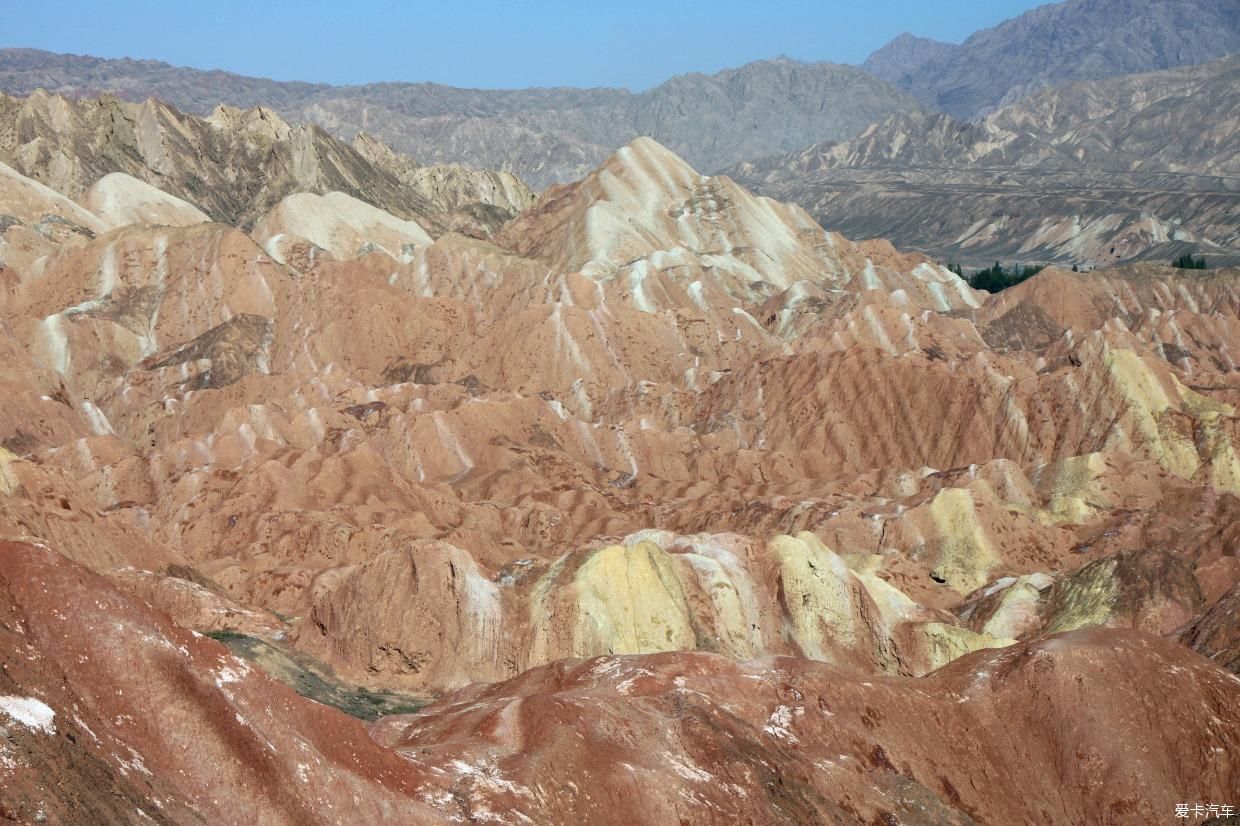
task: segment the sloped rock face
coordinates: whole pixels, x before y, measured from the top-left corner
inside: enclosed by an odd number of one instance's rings
[[[52,54],[31,49],[0,49],[0,90],[26,96],[45,88],[70,98],[93,97],[104,91],[138,102],[152,96],[203,117],[221,101],[243,109],[259,107],[267,121],[280,116],[293,122],[317,124],[344,140],[381,141],[445,172],[455,164],[512,171],[538,188],[579,179],[618,148],[641,135],[651,135],[704,170],[786,151],[823,139],[842,140],[893,113],[921,108],[914,98],[854,67],[826,62],[811,63],[786,59],[763,60],[712,74],[682,74],[640,94],[616,88],[495,90],[461,89],[430,83],[384,83],[339,87],[295,82],[289,83],[170,66],[156,61],[132,61]],[[439,173],[414,185],[441,178]]]
[[[162,823],[298,823],[396,819],[405,822],[437,822],[435,813],[411,798],[411,781],[418,771],[370,740],[359,722],[299,697],[227,652],[223,646],[189,631],[130,599],[50,549],[7,542],[1,544],[0,635],[5,636],[4,667],[0,672],[0,724],[8,734],[0,746],[6,815],[20,821],[121,823],[144,819]],[[44,712],[41,725],[31,726],[13,713],[15,697]]]
[[[1051,633],[1089,626],[1118,625],[1166,634],[1180,627],[1200,611],[1202,603],[1199,587],[1188,562],[1177,554],[1143,549],[1099,560],[1057,583],[1049,593],[1046,609],[1048,629]]]
[[[877,575],[856,571],[811,533],[776,537],[764,546],[736,535],[677,536],[668,532],[641,532],[613,545],[572,552],[553,561],[517,560],[488,580],[465,551],[443,543],[416,543],[406,550],[390,551],[361,566],[315,604],[297,630],[296,646],[338,666],[344,675],[357,682],[421,690],[495,680],[560,659],[698,649],[743,660],[772,655],[797,655],[880,673],[922,675],[969,651],[1012,642],[963,627],[948,613],[923,607]],[[443,615],[444,605],[455,606],[455,614]]]
[[[1240,158],[1230,137],[1240,122],[1240,93],[1236,93],[1240,56],[1224,51],[1208,64],[1028,90],[997,110],[975,120],[915,112],[899,113],[846,142],[822,142],[779,157],[750,159],[725,171],[761,193],[800,204],[826,227],[854,237],[883,236],[901,246],[981,269],[995,261],[1054,262],[1094,269],[1136,260],[1169,262],[1186,252],[1205,256],[1217,266],[1237,263],[1240,241],[1234,217],[1238,196],[1227,181],[1240,167]],[[1189,10],[1195,3],[1143,3],[1123,14],[1133,20],[1149,9],[1164,14],[1174,8]],[[1240,37],[1240,21],[1233,12],[1232,37]],[[1049,8],[1108,4],[1070,3]]]
[[[61,245],[80,243],[90,239],[105,228],[104,222],[97,216],[51,189],[25,177],[6,165],[0,163],[0,193],[4,210],[0,215],[0,262],[11,268],[25,270]]]
[[[1211,797],[1234,780],[1229,763],[1181,776],[1226,733],[1235,681],[1173,637],[1227,666],[1240,525],[1236,365],[1240,309],[1234,271],[1199,276],[1148,265],[1086,276],[1053,269],[991,298],[920,256],[822,231],[802,210],[755,197],[729,179],[703,176],[653,141],[639,140],[576,185],[554,189],[490,239],[425,232],[343,197],[310,195],[311,211],[274,209],[254,235],[220,223],[96,227],[84,209],[13,174],[10,189],[30,195],[23,222],[50,210],[81,210],[83,231],[43,237],[44,252],[4,270],[0,317],[0,535],[49,545],[53,551],[12,550],[15,604],[52,629],[32,643],[60,672],[12,658],[15,686],[0,693],[60,708],[98,704],[99,759],[137,749],[160,789],[124,786],[115,800],[180,800],[171,822],[239,822],[251,796],[278,822],[348,821],[329,812],[357,796],[361,820],[491,817],[554,823],[617,816],[654,823],[722,817],[871,823],[887,814],[914,822],[1026,822],[1149,819],[1177,789]],[[185,629],[251,637],[366,691],[449,697],[422,717],[379,722],[364,747],[347,721],[316,717],[250,667],[257,697],[242,708],[209,674],[241,667]],[[59,742],[51,770],[23,776],[19,800],[80,811],[37,777],[61,777],[66,794],[121,772],[117,764],[69,770],[72,748]],[[208,754],[240,738],[247,745],[220,776],[228,800],[209,802],[201,767],[190,771],[176,746],[208,727]],[[1132,738],[1172,738],[1191,758],[1143,751],[1124,782],[1099,783],[1121,730]],[[1165,701],[1169,668],[1184,670],[1194,702],[1164,721],[1117,710]],[[973,779],[1018,776],[1012,743],[1037,742],[1035,776],[994,797]],[[170,710],[158,737],[123,730],[114,701]],[[174,658],[123,668],[129,636]],[[1130,682],[1098,718],[1086,712],[1121,671]],[[303,785],[295,756],[309,748],[328,767]],[[642,736],[681,762],[630,758]],[[261,117],[225,125],[280,137],[285,127]],[[826,706],[779,700],[809,680]],[[631,812],[613,802],[649,786],[649,808]],[[1061,729],[1045,726],[1047,701],[1072,708]],[[91,629],[62,659],[52,648],[75,627]],[[302,729],[341,733],[347,759]],[[510,691],[534,717],[486,704]],[[1068,763],[1081,771],[1051,793],[1046,778]],[[630,708],[647,670],[663,685]],[[262,741],[233,725],[262,714]],[[573,679],[590,684],[580,701],[566,688]]]
[[[168,194],[136,178],[121,172],[115,172],[104,176],[94,183],[81,197],[83,205],[101,219],[110,228],[139,223],[173,226],[187,226],[211,220],[208,216],[192,204]]]
[[[1237,747],[1239,680],[1176,643],[1135,632],[1093,629],[969,655],[922,680],[869,676],[799,657],[770,658],[742,664],[715,654],[680,652],[562,661],[491,686],[471,686],[412,716],[387,717],[370,726],[295,695],[213,641],[186,630],[48,547],[0,542],[0,664],[0,773],[5,816],[20,822],[295,823],[434,823],[489,818],[554,823],[710,823],[723,817],[767,821],[861,824],[894,817],[911,823],[1106,822],[1120,818],[1155,823],[1183,797],[1222,800],[1240,779],[1226,755]],[[1209,729],[1210,750],[1182,735]],[[1164,748],[1139,750],[1132,744],[1152,742]]]
[[[172,617],[179,625],[207,632],[234,632],[252,635],[275,635],[283,631],[283,624],[273,613],[250,610],[230,599],[211,583],[186,566],[169,565],[161,572],[121,568],[110,572],[110,580],[114,585]]]
[[[1211,609],[1180,631],[1178,636],[1181,641],[1233,673],[1240,673],[1240,625],[1237,621],[1240,616],[1240,587],[1234,586],[1220,598]]]
[[[1221,58],[1240,49],[1240,17],[1233,6],[1219,0],[1203,0],[1135,2],[1131,0],[1074,0],[1041,6],[993,27],[975,33],[958,46],[903,35],[867,59],[864,69],[912,93],[927,104],[960,118],[971,118],[1048,85],[1151,71]],[[979,65],[990,66],[990,71],[976,71]]]
[[[865,680],[820,663],[787,657],[742,666],[716,656],[672,654],[600,659],[537,669],[507,683],[460,692],[411,719],[391,718],[376,725],[375,737],[422,763],[452,759],[473,767],[454,787],[462,812],[514,812],[536,821],[617,823],[716,822],[721,819],[852,824],[888,821],[915,823],[1156,822],[1171,816],[1183,794],[1225,796],[1238,780],[1235,764],[1224,756],[1237,737],[1232,702],[1240,683],[1176,645],[1130,632],[1088,631],[971,655],[916,683],[878,677]],[[1153,742],[1159,731],[1183,730],[1217,714],[1217,746],[1225,752],[1202,751],[1173,737],[1166,748],[1133,755],[1133,744]],[[970,780],[980,774],[990,779],[983,788]]]
[[[97,209],[108,227],[141,221],[182,225],[201,215],[248,229],[289,194],[342,192],[405,219],[419,218],[440,231],[447,225],[485,234],[524,208],[534,198],[526,186],[514,177],[457,167],[424,167],[370,138],[352,146],[313,126],[291,126],[269,108],[238,109],[220,105],[207,117],[196,117],[154,99],[134,104],[110,96],[74,102],[39,90],[27,98],[0,97],[0,118],[7,126],[0,134],[0,159],[21,173],[74,199],[81,196],[89,209]],[[151,187],[165,190],[157,198]]]
[[[417,222],[399,220],[381,210],[340,192],[332,192],[322,197],[303,192],[287,196],[260,220],[253,233],[254,238],[279,263],[289,263],[289,246],[309,244],[328,253],[337,260],[350,260],[368,252],[381,252],[393,258],[409,255],[416,245],[429,245],[432,239]]]

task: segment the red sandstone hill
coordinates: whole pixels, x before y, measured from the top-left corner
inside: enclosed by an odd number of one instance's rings
[[[1200,273],[1143,265],[1084,275],[1053,269],[992,297],[924,258],[822,231],[801,209],[754,196],[728,178],[703,176],[655,142],[640,138],[575,185],[556,188],[487,239],[423,227],[349,195],[293,193],[263,213],[249,230],[199,219],[207,206],[118,180],[63,194],[0,166],[0,536],[0,657],[0,812],[20,821],[217,823],[531,822],[1156,823],[1183,800],[1223,800],[1236,787],[1235,593],[1240,543],[1240,282],[1234,269]],[[435,701],[425,709],[364,724],[296,694]]]

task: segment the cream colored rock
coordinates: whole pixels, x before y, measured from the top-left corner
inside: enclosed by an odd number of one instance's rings
[[[1199,583],[1190,564],[1180,555],[1162,550],[1143,549],[1124,552],[1099,559],[1060,579],[1047,592],[1040,608],[1045,632],[1054,633],[1095,626],[1136,628],[1159,634],[1169,634],[1181,627],[1202,608],[1204,600]]]
[[[817,659],[834,660],[838,648],[851,649],[860,645],[868,629],[863,629],[862,602],[866,596],[842,559],[812,534],[803,532],[794,537],[784,536],[771,539],[770,549],[780,562],[780,580],[795,640],[807,656]]]
[[[0,448],[0,494],[9,495],[13,493],[19,483],[16,474],[10,471],[10,465],[18,458],[4,448]]]
[[[4,213],[27,225],[33,226],[42,223],[47,223],[49,219],[57,219],[92,233],[103,232],[107,226],[101,219],[85,208],[74,203],[66,197],[42,184],[19,173],[6,164],[0,163],[0,203]]]
[[[686,597],[669,556],[654,543],[644,539],[632,545],[611,545],[592,552],[578,564],[570,585],[565,588],[554,588],[559,570],[554,565],[535,588],[531,608],[534,633],[530,662],[543,663],[568,656],[585,657],[607,654],[644,653],[692,649],[695,643]]]
[[[411,158],[395,151],[372,136],[362,132],[354,137],[351,145],[363,156],[395,174],[403,185],[412,189],[445,213],[480,205],[496,208],[503,213],[515,215],[532,205],[537,197],[522,180],[510,172],[502,171],[479,170],[455,164],[420,165]]]
[[[801,208],[755,196],[726,177],[705,177],[653,139],[642,137],[620,150],[580,183],[548,190],[536,205],[506,227],[496,240],[522,254],[547,259],[557,271],[579,271],[593,279],[621,284],[634,308],[653,313],[669,305],[662,282],[670,282],[695,308],[706,309],[723,301],[761,302],[779,291],[792,291],[789,302],[816,285],[857,290],[906,288],[903,295],[910,308],[926,306],[941,311],[981,306],[974,292],[952,273],[923,261],[901,272],[874,264],[862,247],[821,229]]]
[[[359,683],[438,691],[470,681],[483,681],[559,660],[621,654],[651,654],[668,651],[711,651],[740,661],[771,655],[800,655],[877,673],[924,673],[953,657],[998,641],[955,626],[952,615],[923,608],[873,572],[857,576],[812,533],[776,537],[762,544],[734,535],[678,535],[665,531],[640,531],[617,543],[572,551],[549,563],[536,559],[517,560],[490,577],[463,550],[438,542],[417,542],[342,571],[337,584],[326,583],[296,633],[296,644]]]
[[[767,602],[760,576],[745,553],[753,544],[738,542],[739,537],[699,535],[695,537],[678,537],[670,539],[664,547],[675,551],[672,557],[689,603],[696,648],[716,652],[738,660],[748,660],[778,645],[778,631],[772,606]]]
[[[26,177],[0,162],[0,266],[13,268],[22,278],[29,277],[35,262],[62,246],[84,243],[108,227],[95,215],[39,182]]]
[[[984,633],[978,633],[957,625],[931,622],[927,623],[913,623],[902,626],[898,632],[901,644],[901,652],[909,672],[916,676],[921,676],[937,670],[966,655],[979,650],[1006,647],[1016,643],[1016,639],[999,637]]]
[[[287,263],[291,247],[298,243],[309,243],[328,252],[338,260],[347,261],[377,250],[396,260],[411,255],[415,246],[430,244],[432,239],[420,225],[413,221],[403,220],[342,192],[331,192],[324,195],[303,192],[287,196],[259,221],[253,232],[253,237],[271,256],[282,263]]]
[[[222,104],[218,104],[206,120],[209,125],[217,130],[241,133],[252,139],[267,143],[288,140],[293,131],[289,124],[274,111],[267,107],[258,107],[243,109]]]
[[[932,573],[933,576],[960,590],[969,591],[985,583],[994,564],[1000,559],[979,518],[972,492],[966,489],[951,489],[937,495],[930,507],[930,515],[941,538],[938,563]]]
[[[1037,631],[1041,627],[1040,608],[1043,595],[1052,583],[1052,578],[1045,574],[1033,574],[1014,578],[1004,578],[991,585],[983,592],[985,596],[994,597],[995,603],[979,629],[981,633],[1002,638],[1022,638]]]
[[[125,173],[116,172],[103,176],[81,196],[81,203],[110,228],[140,223],[171,226],[187,226],[212,220],[204,212],[187,202]]]
[[[1048,498],[1047,509],[1057,519],[1065,521],[1086,521],[1098,511],[1108,507],[1111,503],[1095,483],[1107,470],[1105,455],[1098,453],[1094,453],[1083,456],[1071,457],[1046,468],[1040,474]]]

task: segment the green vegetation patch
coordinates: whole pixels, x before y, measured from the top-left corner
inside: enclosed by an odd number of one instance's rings
[[[948,269],[965,279],[972,288],[992,293],[996,293],[1021,283],[1045,269],[1045,264],[1031,265],[1014,264],[1010,270],[1005,270],[1000,262],[996,261],[993,266],[966,276],[960,263],[948,263]]]
[[[1195,257],[1190,253],[1186,253],[1173,260],[1172,265],[1177,268],[1195,270],[1205,270],[1209,268],[1205,258],[1203,257]]]
[[[226,645],[235,654],[255,664],[270,676],[289,686],[301,696],[337,709],[351,716],[368,721],[384,716],[417,712],[433,701],[432,697],[381,691],[373,691],[350,685],[336,678],[328,667],[314,658],[273,641],[231,631],[209,632],[210,637]]]

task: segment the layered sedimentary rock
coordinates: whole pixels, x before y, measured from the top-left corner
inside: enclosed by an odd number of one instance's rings
[[[825,226],[854,237],[883,236],[903,247],[980,269],[995,261],[1056,262],[1092,269],[1135,260],[1170,262],[1185,252],[1204,256],[1217,266],[1237,264],[1240,247],[1236,221],[1237,193],[1232,181],[1240,162],[1234,137],[1240,118],[1240,57],[1233,54],[1203,65],[1073,83],[1041,90],[972,121],[935,113],[902,112],[845,142],[823,142],[777,158],[751,159],[727,172],[763,194],[800,204]],[[1182,4],[1160,3],[1162,11]]]
[[[862,679],[823,664],[787,657],[742,666],[714,656],[650,655],[629,660],[605,659],[540,668],[507,683],[464,691],[415,718],[383,721],[375,736],[421,763],[451,758],[473,768],[454,785],[463,814],[496,811],[537,821],[619,823],[707,822],[750,818],[794,822],[857,823],[884,822],[936,823],[1160,821],[1186,791],[1206,797],[1226,795],[1237,779],[1235,764],[1225,756],[1237,733],[1228,704],[1238,688],[1235,679],[1171,643],[1134,634],[1088,631],[971,655],[916,683],[884,678]],[[1134,750],[1157,736],[1151,728],[1192,727],[1209,716],[1214,745],[1202,751],[1172,737],[1165,750]],[[979,772],[990,779],[984,788],[969,782]],[[942,746],[957,757],[944,760],[935,751]],[[1128,767],[1121,777],[1110,769],[1119,763]],[[466,734],[467,742],[443,742]]]
[[[122,172],[116,172],[105,175],[93,184],[81,197],[82,204],[110,228],[140,223],[174,226],[187,226],[211,220],[208,216],[195,206]]]
[[[373,251],[382,252],[393,258],[408,257],[416,245],[430,245],[431,238],[422,227],[413,221],[402,221],[379,209],[340,192],[331,192],[322,196],[306,193],[297,193],[286,197],[259,221],[252,234],[267,253],[280,263],[290,263],[289,253],[299,245],[309,245],[330,255],[338,260],[349,260]]]
[[[77,99],[107,92],[138,102],[154,95],[198,116],[208,114],[221,100],[242,108],[260,107],[294,123],[315,123],[348,140],[363,130],[420,159],[513,170],[538,187],[579,179],[609,154],[639,135],[648,134],[706,171],[795,150],[821,140],[843,141],[893,114],[918,111],[923,104],[966,121],[1050,85],[1179,67],[1220,58],[1240,49],[1240,21],[1230,0],[1076,0],[1046,5],[976,33],[959,45],[902,35],[857,67],[783,59],[762,60],[712,74],[682,73],[640,93],[611,88],[460,89],[433,83],[388,82],[349,86],[277,81],[171,65],[153,60],[110,59],[18,48],[0,49],[0,91],[27,96],[42,88]],[[689,37],[711,37],[707,32],[687,32]]]
[[[1233,673],[1240,673],[1240,623],[1236,622],[1240,592],[1240,588],[1233,586],[1215,604],[1211,609],[1181,630],[1178,635],[1181,641]]]
[[[1073,0],[1043,5],[993,27],[976,32],[958,46],[903,35],[868,57],[863,69],[910,92],[929,105],[960,118],[972,118],[1049,85],[1190,65],[1222,57],[1240,50],[1240,16],[1226,0],[1141,0]]]
[[[359,722],[295,695],[216,643],[171,622],[167,617],[131,599],[49,548],[7,542],[0,544],[4,596],[0,606],[0,634],[5,640],[0,686],[0,772],[5,816],[23,822],[253,822],[284,823],[372,821],[434,822],[440,818],[412,796],[417,769],[372,741]]]
[[[0,263],[9,269],[7,275],[18,270],[25,272],[38,260],[62,245],[69,245],[91,238],[105,228],[105,223],[93,213],[80,207],[59,193],[18,173],[7,165],[0,164],[0,194],[4,209],[0,216]]]
[[[779,654],[849,665],[866,672],[922,675],[971,650],[1009,644],[1012,640],[972,631],[946,612],[922,607],[863,564],[859,572],[811,533],[775,537],[764,545],[734,534],[682,536],[656,531],[631,535],[619,543],[572,552],[550,562],[525,558],[505,566],[493,580],[485,577],[468,554],[456,546],[425,542],[385,553],[358,568],[312,607],[297,633],[296,646],[339,666],[349,679],[417,690],[496,679],[557,660],[619,654],[699,650],[743,660]],[[456,612],[444,616],[437,608],[453,605]]]
[[[577,184],[554,189],[489,239],[429,230],[341,195],[294,194],[250,232],[224,223],[151,219],[139,209],[120,227],[12,172],[14,236],[40,239],[0,272],[0,535],[50,547],[5,546],[11,598],[55,668],[15,660],[0,695],[39,701],[63,718],[71,706],[103,741],[88,768],[72,768],[86,746],[21,737],[12,798],[27,818],[43,804],[71,823],[91,782],[158,819],[152,800],[167,801],[169,822],[236,821],[251,795],[274,822],[326,821],[355,795],[366,819],[497,818],[551,823],[612,816],[592,807],[647,789],[637,822],[820,819],[866,823],[928,807],[930,823],[1145,818],[1178,792],[1213,799],[1236,780],[1229,762],[1193,763],[1230,735],[1240,501],[1237,273],[1200,274],[1144,265],[1085,275],[1054,269],[992,297],[921,256],[825,232],[801,209],[753,196],[728,178],[703,176],[655,142],[640,139]],[[394,689],[436,703],[416,717],[379,721],[370,732],[299,700],[249,666],[244,704],[209,675],[244,667],[184,628],[263,646],[376,696]],[[227,756],[226,800],[211,802],[177,749],[214,715],[226,716],[202,748]],[[1172,738],[1184,754],[1142,753],[1124,784],[1100,782],[1118,726],[1132,738]],[[161,730],[130,732],[114,719],[132,712],[74,686],[86,679],[173,712]],[[1003,788],[1022,810],[968,780],[1016,776],[1012,743],[1036,743],[1036,776]],[[65,624],[56,606],[85,603],[77,624],[93,630],[63,657],[48,649]],[[1166,705],[1173,667],[1192,701],[1170,718],[1120,713],[1139,702]],[[134,786],[109,755],[142,754],[154,786]],[[1067,752],[1089,754],[1068,784],[1046,785]],[[122,644],[132,637],[157,661],[125,673]],[[1122,672],[1129,682],[1093,717],[1090,702]],[[632,757],[642,737],[679,762]],[[171,208],[174,202],[126,184],[138,203]],[[303,729],[340,733],[344,757]],[[132,617],[112,637],[108,615]]]
[[[508,682],[465,689],[414,716],[389,717],[367,728],[342,713],[302,698],[215,642],[183,628],[45,546],[0,543],[0,635],[7,637],[0,677],[0,771],[5,817],[31,822],[284,823],[519,821],[624,823],[713,822],[723,818],[862,824],[885,818],[938,823],[1158,820],[1185,794],[1202,799],[1224,798],[1239,778],[1227,754],[1237,747],[1237,679],[1175,643],[1134,632],[1083,631],[971,655],[922,680],[867,676],[803,658],[783,657],[740,664],[718,655],[672,653],[573,661],[536,668]],[[1211,747],[1205,750],[1183,733],[1209,730]],[[1133,743],[1163,742],[1162,749],[1133,749]]]
[[[0,97],[0,160],[22,173],[70,197],[95,203],[108,226],[117,226],[129,219],[181,225],[200,211],[213,219],[248,228],[287,196],[301,192],[320,194],[342,192],[407,220],[419,218],[439,231],[449,227],[486,235],[530,203],[533,195],[515,176],[460,167],[420,167],[414,160],[362,135],[350,145],[311,125],[292,126],[268,107],[241,109],[220,105],[203,118],[185,113],[157,99],[134,104],[109,96],[79,102],[39,91],[25,98]],[[166,220],[150,221],[153,200],[160,203]],[[158,197],[141,182],[163,191]]]
[[[821,139],[843,140],[891,114],[921,108],[914,99],[855,67],[826,62],[811,63],[782,58],[758,61],[712,74],[681,74],[641,93],[616,88],[462,89],[431,83],[378,83],[356,86],[289,83],[172,66],[154,61],[114,60],[0,48],[0,91],[23,96],[45,89],[74,99],[108,93],[136,102],[155,96],[195,115],[206,116],[222,101],[234,107],[259,110],[296,124],[317,124],[346,141],[367,141],[379,140],[441,170],[422,182],[450,179],[454,164],[513,172],[539,188],[580,179],[612,152],[640,135],[651,135],[703,169],[714,169],[746,159],[789,151]]]

